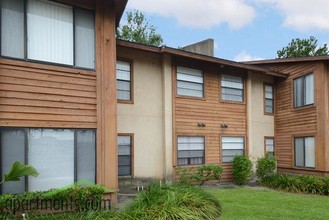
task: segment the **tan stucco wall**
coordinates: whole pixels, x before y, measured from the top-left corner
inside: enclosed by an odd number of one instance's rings
[[[248,72],[248,77],[247,83],[248,89],[248,129],[249,155],[254,162],[256,161],[258,157],[262,157],[265,155],[264,142],[264,137],[274,137],[274,116],[264,114],[264,83],[272,83],[274,79],[270,76],[265,75],[252,72]]]
[[[132,66],[134,77],[134,104],[124,104],[118,103],[118,133],[134,133],[134,162],[133,166],[134,172],[134,177],[139,178],[164,178],[172,173],[171,169],[172,165],[172,151],[172,109],[171,66],[170,58],[166,58],[159,55],[146,52],[136,51],[129,49],[118,49],[117,53],[119,58],[131,59],[133,62]]]

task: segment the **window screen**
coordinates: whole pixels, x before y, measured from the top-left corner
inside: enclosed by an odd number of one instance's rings
[[[227,75],[222,75],[221,78],[221,96],[222,100],[226,101],[230,101],[243,102],[244,94],[244,88],[243,79],[244,78],[235,76]]]
[[[222,162],[224,163],[228,162],[232,162],[235,156],[244,154],[244,138],[242,137],[222,137]]]
[[[117,61],[116,67],[117,81],[117,99],[120,100],[124,100],[128,101],[131,100],[131,70],[130,63],[128,62],[121,61]]]
[[[178,165],[189,165],[204,164],[205,162],[204,157],[205,141],[204,137],[197,137],[181,136],[179,137],[178,138],[178,144],[177,142],[178,148]]]
[[[194,69],[182,67],[177,66],[177,95],[188,96],[199,97],[203,97],[204,89],[203,83],[204,83],[203,75],[202,71]]]

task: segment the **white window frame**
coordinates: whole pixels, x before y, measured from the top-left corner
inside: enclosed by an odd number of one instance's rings
[[[236,155],[244,155],[245,151],[245,137],[243,136],[222,136],[221,138],[221,142],[222,152],[221,159],[222,163],[231,163]],[[229,153],[228,152],[233,151],[237,152],[235,154]],[[231,159],[226,159],[226,158],[230,158]],[[242,147],[241,144],[241,142],[242,143]]]
[[[204,96],[204,74],[201,70],[195,69],[179,66],[177,66],[176,77],[176,81],[177,87],[176,85],[177,91],[177,95],[180,96],[186,96],[190,97],[203,98]]]

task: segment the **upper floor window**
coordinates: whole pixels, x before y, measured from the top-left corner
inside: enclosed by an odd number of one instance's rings
[[[45,0],[2,0],[1,11],[1,55],[14,58],[41,61],[61,64],[91,69],[95,69],[95,34],[94,13],[90,11],[61,4]]]
[[[203,72],[200,70],[182,67],[177,66],[177,95],[185,96],[189,96],[202,98],[204,95],[204,81]]]
[[[299,138],[295,138],[295,166],[298,167],[302,167],[315,168],[315,144],[314,137],[297,137]]]
[[[177,164],[180,165],[192,165],[203,164],[205,163],[204,154],[205,145],[205,141],[204,137],[192,136],[179,136],[178,139],[177,143],[178,153],[178,160]]]
[[[117,61],[116,67],[117,83],[117,99],[123,101],[131,101],[132,98],[131,93],[131,66],[129,62],[121,61]]]
[[[308,74],[293,80],[295,81],[294,82],[294,107],[296,108],[301,107],[306,105],[310,105],[314,103],[314,78],[313,74]]]
[[[273,86],[271,85],[265,84],[265,90],[264,88],[265,96],[264,94],[265,100],[265,113],[270,113],[270,114],[274,113],[274,99]]]
[[[244,86],[243,79],[242,77],[227,75],[222,75],[221,78],[221,97],[223,101],[228,101],[243,102],[244,96]]]
[[[244,154],[244,137],[222,137],[222,162],[224,163],[228,162],[232,162],[235,156],[242,155]]]

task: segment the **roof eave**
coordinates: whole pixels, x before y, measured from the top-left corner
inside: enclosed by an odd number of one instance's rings
[[[289,76],[288,75],[281,73],[272,71],[266,68],[256,66],[227,60],[209,56],[199,54],[186,51],[173,48],[169,47],[157,47],[140,44],[127,41],[119,40],[117,40],[117,45],[119,46],[131,48],[145,51],[157,53],[162,54],[166,54],[184,57],[198,60],[212,63],[217,64],[235,67],[238,68],[246,69],[252,71],[259,72],[264,74],[273,76],[275,77],[286,78]]]

